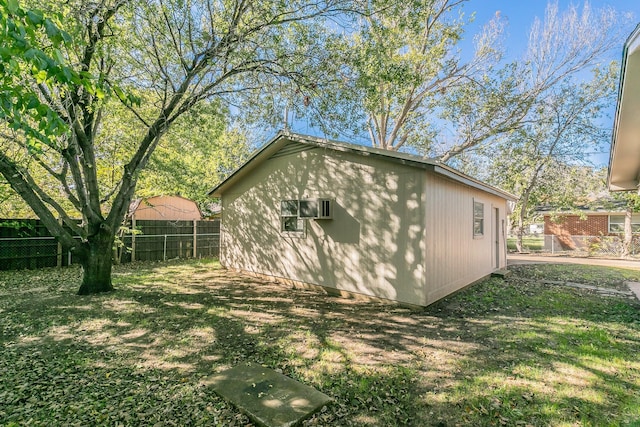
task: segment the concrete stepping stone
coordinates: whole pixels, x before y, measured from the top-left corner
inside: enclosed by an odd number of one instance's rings
[[[256,364],[249,363],[239,365],[216,375],[208,381],[215,392],[238,408],[257,424],[266,427],[285,427],[294,426],[320,409],[333,400],[330,397],[312,388],[275,371]]]
[[[640,282],[636,282],[628,281],[625,283],[638,300],[640,300]]]

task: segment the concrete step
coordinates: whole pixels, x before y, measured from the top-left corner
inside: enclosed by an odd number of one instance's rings
[[[212,385],[214,391],[235,406],[249,417],[258,425],[268,427],[287,427],[296,425],[332,401],[330,397],[312,388],[273,370],[256,364],[246,363],[219,373],[205,383]]]

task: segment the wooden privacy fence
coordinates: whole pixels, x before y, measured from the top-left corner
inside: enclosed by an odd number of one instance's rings
[[[124,245],[114,251],[114,262],[151,261],[181,258],[194,258],[218,256],[220,243],[220,220],[204,221],[139,220],[130,226],[140,233],[126,234],[119,238]],[[48,232],[39,220],[0,220],[0,270],[35,269],[45,267],[66,266],[76,262],[73,253],[59,244]]]

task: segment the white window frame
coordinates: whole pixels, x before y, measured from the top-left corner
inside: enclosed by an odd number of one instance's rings
[[[483,237],[485,232],[485,203],[477,200],[473,198],[473,216],[472,227],[473,235],[474,239]],[[478,220],[480,225],[480,229],[477,233],[476,224]],[[478,213],[477,208],[481,208],[481,216],[477,215]]]
[[[305,220],[300,217],[300,205],[298,199],[286,199],[280,201],[280,230],[282,234],[287,235],[303,236],[305,232]],[[291,224],[292,221],[295,221],[296,227],[295,229],[287,229],[285,224]],[[289,209],[286,209],[285,203],[289,203],[291,205],[295,204],[295,208],[289,205]]]
[[[624,228],[625,214],[616,214],[614,215],[608,215],[608,232],[611,234],[624,234]],[[633,214],[631,223],[632,229],[632,234],[640,234],[640,214]],[[621,222],[615,221],[617,222],[612,222],[612,217],[617,217],[621,218]],[[613,230],[611,225],[620,226],[619,230]]]

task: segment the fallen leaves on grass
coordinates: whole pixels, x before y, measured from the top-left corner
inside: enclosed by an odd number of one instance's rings
[[[291,289],[220,269],[216,262],[183,261],[164,263],[137,263],[114,268],[115,293],[86,297],[75,296],[81,270],[74,268],[0,273],[0,421],[7,425],[201,425],[250,426],[250,419],[222,400],[205,385],[207,377],[243,361],[266,365],[332,396],[336,401],[303,423],[308,426],[479,425],[630,424],[640,419],[640,361],[640,309],[629,298],[605,297],[581,290],[530,282],[537,276],[559,281],[571,273],[571,281],[615,288],[634,274],[615,271],[518,268],[508,280],[490,279],[422,310],[413,311],[391,304],[346,300],[311,291]]]

